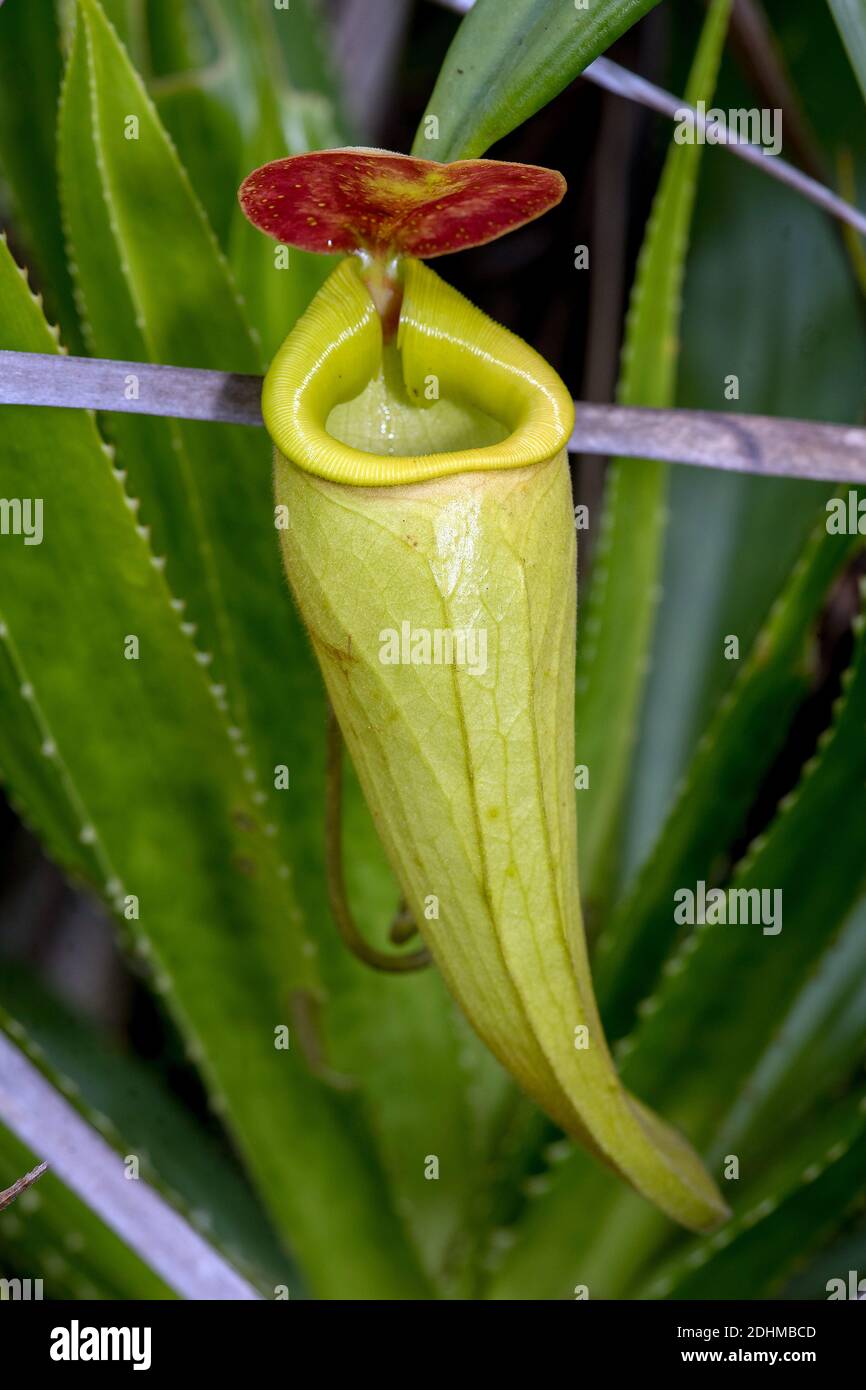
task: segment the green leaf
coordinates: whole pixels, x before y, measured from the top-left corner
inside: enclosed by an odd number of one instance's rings
[[[36,1184],[0,1214],[0,1270],[3,1276],[43,1281],[45,1296],[57,1299],[85,1299],[158,1300],[175,1298],[174,1294],[104,1222],[49,1169]],[[0,1122],[0,1189],[7,1187],[36,1166],[38,1158]]]
[[[413,145],[413,154],[444,161],[477,157],[555,97],[577,75],[656,4],[658,0],[595,0],[587,9],[577,9],[570,0],[509,0],[507,7],[498,0],[478,0],[462,22],[444,62]],[[428,120],[435,116],[438,128]]]
[[[823,520],[804,550],[785,589],[699,745],[658,842],[632,886],[603,929],[597,941],[595,976],[609,1038],[616,1039],[630,1028],[638,1001],[645,996],[670,948],[677,930],[671,908],[676,888],[700,880],[713,881],[717,859],[745,827],[746,816],[763,777],[783,743],[793,712],[808,690],[812,674],[816,625],[829,584],[857,546],[857,540],[828,534]]]
[[[195,31],[202,18],[195,14],[196,5],[188,0],[146,0],[144,19],[150,72],[157,76],[178,74],[195,67],[203,44],[195,41],[198,36]],[[107,17],[112,18],[107,10]]]
[[[690,1241],[636,1290],[635,1296],[651,1299],[756,1299],[776,1294],[793,1267],[816,1243],[834,1233],[862,1192],[863,1166],[866,1159],[866,1096],[851,1098],[805,1132],[760,1181],[749,1185],[735,1207],[731,1222],[710,1239]]]
[[[866,0],[827,0],[864,97],[866,100]]]
[[[65,258],[56,180],[56,112],[61,76],[60,36],[53,4],[35,5],[28,0],[9,0],[0,9],[0,176],[10,187],[20,237],[39,276],[50,318],[61,323],[66,341],[74,351],[81,345],[71,280]],[[26,85],[21,81],[22,72],[28,74]]]
[[[794,1002],[782,1024],[751,1073],[746,1078],[721,1129],[714,1139],[715,1153],[748,1152],[751,1160],[761,1161],[770,1151],[777,1151],[787,1136],[800,1130],[805,1116],[847,1081],[863,1063],[863,1019],[866,1014],[866,904],[860,903]]]
[[[242,1176],[212,1135],[191,1117],[186,1107],[168,1090],[161,1078],[132,1056],[128,1056],[46,990],[31,973],[6,962],[0,985],[0,1026],[121,1156],[136,1155],[142,1178],[159,1191],[194,1226],[269,1297],[278,1282],[297,1290],[297,1275],[286,1260],[263,1213]]]
[[[577,763],[589,769],[589,787],[578,796],[582,892],[591,912],[603,903],[611,888],[623,796],[626,789],[653,630],[663,552],[669,465],[649,461],[617,460],[608,470],[604,511],[595,552],[589,596],[579,617],[576,710]],[[662,407],[673,403],[678,347],[681,294],[702,146],[673,144],[670,149],[641,252],[627,328],[619,395],[622,404]],[[715,0],[702,35],[686,96],[691,103],[712,97],[728,24],[731,0]]]
[[[6,654],[4,706],[19,698],[25,711],[0,727],[0,766],[14,769],[13,793],[39,834],[54,826],[53,852],[73,870],[98,873],[97,887],[118,908],[208,1083],[213,1104],[224,1117],[282,1232],[288,1233],[313,1287],[327,1296],[406,1296],[427,1290],[393,1220],[378,1169],[360,1137],[351,1134],[348,1108],[312,1078],[302,1051],[302,1030],[293,1028],[289,1051],[275,1048],[275,1028],[293,1024],[292,1000],[315,984],[315,974],[291,927],[296,911],[275,841],[265,830],[246,769],[206,673],[171,603],[171,594],[87,414],[5,407],[0,413],[4,486],[10,496],[44,500],[43,544],[0,547],[0,617]],[[24,351],[52,351],[57,345],[4,245],[0,249],[0,333],[5,346]],[[44,758],[56,774],[53,797],[67,800],[76,840],[59,839],[44,773],[29,774]],[[124,660],[130,635],[138,639],[139,660]]]
[[[193,74],[182,73],[175,78],[154,81],[151,85],[156,107],[189,173],[191,183],[206,212],[221,246],[227,247],[236,200],[233,194],[238,181],[238,170],[242,160],[242,136],[233,113]]]
[[[769,830],[754,843],[729,884],[732,889],[758,889],[781,893],[782,915],[781,932],[767,934],[762,926],[701,925],[694,927],[666,966],[662,985],[639,1009],[643,1021],[619,1051],[630,1084],[657,1103],[661,1096],[699,1143],[706,1142],[726,1114],[740,1081],[762,1054],[806,978],[859,898],[866,870],[866,740],[861,736],[866,714],[866,645],[860,618],[856,659],[847,677],[833,729],[826,734],[795,792],[786,798]]]
[[[606,1170],[562,1138],[548,1147],[546,1169],[531,1181],[529,1199],[516,1221],[499,1233],[499,1249],[494,1252],[490,1281],[485,1289],[485,1298],[501,1301],[526,1300],[558,1300],[575,1298],[575,1285],[586,1284],[591,1298],[619,1296],[620,1291],[611,1285],[609,1263],[604,1253],[600,1260],[594,1255],[593,1244],[609,1226],[609,1209],[622,1192],[621,1184]]]
[[[324,911],[321,884],[309,868],[321,861],[321,821],[314,821],[324,760],[324,707],[307,642],[286,594],[277,551],[267,440],[262,433],[239,428],[135,420],[120,421],[113,427],[158,554],[166,554],[168,582],[187,604],[187,620],[197,625],[199,648],[213,657],[212,683],[224,687],[238,741],[249,747],[261,786],[263,813],[276,824],[282,851],[294,865],[297,890],[313,921]],[[93,349],[99,356],[150,360],[255,372],[262,361],[213,234],[149,100],[94,0],[82,0],[61,110],[60,164],[65,219]],[[275,769],[289,768],[290,792],[275,792]],[[125,139],[129,115],[139,119],[139,139]]]
[[[120,40],[129,52],[140,71],[149,72],[149,20],[150,0],[103,0],[103,9],[106,16],[116,31]],[[61,6],[73,13],[77,4],[77,0],[61,0]],[[71,13],[69,20],[70,28],[73,22]]]
[[[825,218],[789,191],[720,151],[708,151],[704,164],[684,301],[678,406],[857,422],[862,416],[866,350],[859,299],[840,241]],[[723,697],[732,687],[740,667],[724,657],[724,638],[736,634],[742,658],[751,648],[819,516],[827,491],[824,485],[681,468],[673,470],[660,604],[629,799],[624,869],[629,878],[651,851],[698,744]],[[727,75],[716,100],[723,108],[747,107],[753,98]],[[740,401],[723,402],[725,378],[733,373],[740,381]],[[802,274],[804,264],[817,268],[814,275]]]
[[[840,1279],[850,1288],[850,1272],[866,1269],[866,1224],[861,1210],[859,1217],[855,1215],[840,1233],[836,1233],[808,1256],[797,1262],[790,1279],[779,1291],[778,1297],[788,1300],[826,1300],[832,1287],[828,1284],[831,1279]]]

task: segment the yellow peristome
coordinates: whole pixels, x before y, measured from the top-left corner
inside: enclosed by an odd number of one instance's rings
[[[397,354],[384,352],[369,299],[354,270],[343,263],[282,349],[268,378],[266,417],[275,437],[277,501],[288,507],[289,529],[281,532],[285,566],[385,849],[419,928],[446,981],[478,1033],[523,1087],[562,1127],[677,1221],[697,1230],[718,1224],[726,1209],[711,1179],[686,1141],[624,1091],[610,1057],[594,999],[580,913],[574,788],[575,538],[566,445],[571,406],[562,384],[529,347],[487,319],[424,267],[410,265]],[[432,375],[440,382],[440,401],[421,409],[418,386]],[[449,447],[437,454],[432,435],[441,435]],[[369,451],[381,439],[388,452]]]
[[[557,374],[521,340],[496,324],[420,262],[409,259],[403,263],[404,294],[397,340],[407,398],[422,410],[429,405],[431,388],[443,399],[479,409],[504,426],[501,442],[466,448],[409,454],[371,453],[335,438],[326,427],[333,408],[358,396],[379,373],[383,357],[381,321],[352,257],[340,264],[274,358],[265,381],[262,402],[265,423],[277,447],[299,467],[328,480],[360,486],[391,486],[464,472],[521,467],[547,459],[566,445],[574,420],[573,402]]]

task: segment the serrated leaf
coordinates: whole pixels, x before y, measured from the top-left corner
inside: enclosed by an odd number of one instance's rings
[[[268,817],[278,826],[281,847],[295,867],[298,892],[314,921],[323,911],[321,883],[308,869],[321,860],[319,823],[310,824],[324,757],[324,706],[304,635],[285,592],[277,555],[267,442],[260,433],[233,427],[126,420],[117,425],[118,440],[158,553],[166,555],[168,581],[187,604],[186,619],[198,626],[198,646],[212,657],[212,681],[225,686],[233,723],[256,765]],[[261,370],[261,359],[214,236],[146,94],[94,0],[80,0],[78,28],[69,62],[61,114],[60,165],[65,218],[93,348],[98,355],[249,371]],[[274,791],[275,770],[283,765],[289,769],[290,791]],[[129,116],[139,119],[139,139],[124,139]],[[119,377],[118,390],[135,389]]]
[[[851,1098],[807,1130],[761,1181],[750,1185],[737,1203],[730,1224],[709,1240],[690,1241],[635,1291],[636,1297],[684,1299],[756,1299],[776,1294],[793,1266],[814,1244],[836,1230],[862,1191],[864,1161],[866,1157],[866,1098]]]
[[[818,1248],[798,1260],[791,1273],[791,1278],[780,1289],[778,1297],[793,1300],[824,1300],[829,1296],[831,1279],[841,1280],[850,1291],[851,1271],[857,1273],[866,1267],[866,1225],[862,1212],[854,1214],[850,1222],[846,1222],[841,1232],[835,1232],[828,1241],[819,1243]]]
[[[713,878],[716,860],[744,827],[747,812],[767,770],[783,743],[793,711],[810,686],[813,629],[830,582],[854,550],[857,540],[828,534],[823,521],[811,538],[728,696],[724,699],[700,743],[659,840],[628,893],[618,905],[597,940],[595,968],[597,986],[609,1036],[619,1038],[632,1026],[636,1004],[645,996],[669,950],[677,930],[671,909],[674,892],[682,885]]]
[[[72,284],[65,258],[56,181],[56,111],[61,79],[60,34],[52,3],[36,6],[29,0],[11,0],[0,8],[0,178],[9,184],[19,225],[19,234],[34,267],[38,270],[50,317],[61,322],[66,341],[73,350],[81,345]],[[23,72],[30,74],[27,84],[20,82]]]
[[[561,1300],[575,1297],[576,1285],[586,1285],[591,1298],[620,1296],[620,1290],[611,1286],[606,1251],[599,1260],[594,1247],[610,1230],[609,1211],[622,1189],[610,1173],[598,1167],[585,1153],[572,1147],[566,1140],[558,1140],[544,1172],[516,1221],[501,1233],[501,1250],[493,1252],[491,1274],[483,1296],[496,1301]]]
[[[575,714],[578,764],[589,768],[589,786],[578,794],[582,892],[591,912],[603,904],[610,890],[617,851],[617,840],[652,636],[663,552],[669,465],[632,459],[614,461],[607,474],[604,510],[595,551],[589,595],[579,619]],[[671,405],[675,389],[681,296],[701,151],[699,144],[671,145],[646,233],[633,291],[625,342],[619,398],[623,404],[660,407]],[[712,97],[731,9],[729,0],[715,0],[702,34],[686,96],[691,103]]]
[[[776,923],[694,926],[667,965],[660,989],[640,1006],[641,1022],[621,1050],[624,1072],[635,1089],[664,1097],[691,1134],[705,1144],[731,1105],[738,1085],[763,1052],[805,979],[859,898],[866,870],[866,747],[861,731],[866,720],[866,645],[860,623],[856,657],[834,722],[796,790],[783,804],[775,820],[734,873],[729,889],[782,894],[766,902],[778,916]],[[696,891],[696,884],[679,885]]]
[[[148,57],[148,25],[150,0],[117,0],[103,0],[103,8],[105,15],[116,31],[120,40],[130,53],[139,70],[146,70]],[[61,0],[61,7],[73,12],[77,4],[77,0]],[[70,12],[68,23],[72,26],[73,20]]]
[[[786,189],[720,152],[707,151],[684,301],[678,406],[854,421],[862,419],[866,348],[858,295],[840,242],[825,219]],[[737,635],[742,660],[757,636],[820,515],[828,491],[820,484],[681,468],[674,470],[660,604],[634,765],[624,857],[624,876],[631,877],[652,849],[691,758],[718,705],[734,683],[740,666],[723,655],[726,636]],[[725,109],[749,106],[748,93],[727,76],[716,102]],[[729,404],[723,400],[726,376],[739,379],[740,399]],[[804,264],[816,267],[815,275],[802,275]]]
[[[348,1129],[344,1108],[311,1076],[300,1047],[277,1051],[274,1028],[292,1023],[291,990],[308,990],[316,975],[288,927],[296,911],[274,841],[266,834],[238,753],[205,672],[170,603],[170,594],[88,415],[6,407],[0,414],[4,492],[43,500],[45,529],[41,546],[5,545],[0,549],[0,605],[4,648],[28,719],[0,729],[0,765],[7,763],[8,745],[23,741],[33,763],[46,756],[56,771],[54,796],[67,799],[88,859],[66,841],[51,846],[63,864],[82,871],[95,861],[99,890],[119,906],[206,1077],[214,1104],[219,1107],[282,1231],[288,1232],[313,1286],[326,1293],[400,1296],[425,1287],[404,1247],[375,1165]],[[0,330],[5,347],[46,353],[57,347],[4,244],[0,249]],[[42,778],[30,780],[27,761],[20,754],[13,793],[40,834],[51,819]],[[130,635],[138,639],[138,660],[123,659]]]
[[[498,0],[477,0],[458,28],[441,70],[413,145],[413,154],[445,161],[482,156],[488,148],[546,104],[635,22],[655,6],[658,0],[595,0],[588,8],[578,9],[567,0],[509,0],[507,7]],[[435,117],[437,125],[431,127],[428,117]]]
[[[714,1139],[715,1153],[746,1152],[756,1162],[777,1149],[787,1136],[797,1132],[809,1110],[836,1092],[862,1066],[864,1058],[863,1020],[866,1015],[866,904],[861,902],[804,986],[772,1040],[743,1085],[721,1129]]]

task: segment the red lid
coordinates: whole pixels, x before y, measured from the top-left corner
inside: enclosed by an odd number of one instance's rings
[[[249,173],[238,193],[243,211],[254,226],[288,245],[316,253],[348,253],[362,248],[376,256],[406,255],[427,259],[488,242],[542,215],[561,200],[567,186],[560,172],[536,166],[493,160],[471,160],[445,164],[377,150],[347,148],[304,154],[273,161]]]

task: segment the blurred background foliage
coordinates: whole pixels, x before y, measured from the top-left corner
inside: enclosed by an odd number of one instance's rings
[[[0,764],[8,798],[0,813],[0,1025],[98,1129],[267,1296],[286,1283],[294,1296],[570,1298],[581,1284],[594,1296],[824,1298],[826,1281],[866,1262],[863,1065],[866,1036],[866,704],[858,540],[825,534],[826,486],[623,461],[575,460],[575,495],[591,509],[581,541],[577,735],[592,787],[579,795],[582,869],[600,1002],[629,1084],[690,1134],[722,1180],[735,1216],[714,1238],[688,1238],[560,1137],[472,1037],[436,976],[375,977],[344,954],[328,916],[322,861],[325,708],[317,674],[283,585],[272,526],[266,437],[233,427],[0,408],[2,494],[43,497],[51,519],[42,548],[0,547]],[[292,252],[289,272],[275,272],[272,246],[240,217],[234,191],[249,168],[286,153],[356,142],[455,158],[481,153],[561,168],[570,191],[556,212],[497,243],[450,258],[443,273],[483,309],[538,347],[580,397],[861,422],[866,401],[866,314],[850,241],[801,198],[720,150],[673,145],[666,122],[575,77],[601,51],[673,91],[723,107],[783,107],[786,157],[829,182],[866,187],[863,104],[866,9],[858,0],[608,0],[590,18],[555,0],[481,1],[467,22],[426,0],[292,0],[288,12],[262,0],[4,0],[0,19],[0,346],[41,352],[68,351],[259,372],[331,268],[327,260]],[[0,1273],[43,1278],[52,1297],[172,1297],[171,1290],[51,1174],[0,1216]],[[677,936],[670,894],[695,880],[782,888],[786,923],[778,940],[728,928]],[[357,788],[349,786],[346,837],[351,896],[367,933],[381,941],[397,896]],[[0,1123],[0,1189],[35,1161]],[[425,110],[440,116],[440,148],[414,136]],[[122,661],[127,633],[140,636],[142,661]],[[135,145],[119,136],[130,112],[141,122]],[[290,768],[290,791],[273,791],[275,765]],[[739,636],[740,661],[723,659],[726,635]],[[291,1028],[290,1050],[274,1050],[277,1026]],[[578,246],[590,248],[589,273],[573,268]],[[424,1180],[426,1156],[439,1157],[439,1181]],[[740,401],[724,400],[730,375],[740,378]],[[739,1178],[724,1182],[728,1154],[739,1157]]]

